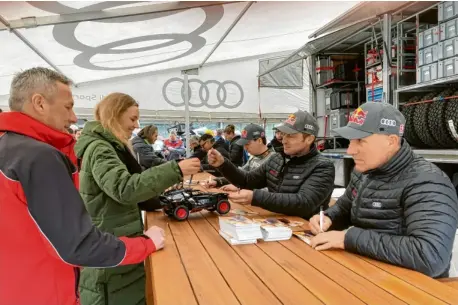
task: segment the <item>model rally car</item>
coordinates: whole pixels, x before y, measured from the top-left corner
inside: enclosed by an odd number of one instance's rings
[[[173,217],[178,220],[186,220],[190,213],[197,212],[205,209],[209,211],[216,211],[220,214],[224,215],[230,211],[231,207],[226,193],[220,193],[204,192],[190,188],[184,188],[180,189],[173,189],[162,194],[159,198],[164,211],[168,216]]]

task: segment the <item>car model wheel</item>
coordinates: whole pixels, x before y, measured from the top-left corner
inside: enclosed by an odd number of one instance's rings
[[[216,209],[219,214],[227,214],[230,210],[231,207],[229,201],[225,200],[219,200],[217,204]]]
[[[185,220],[187,219],[189,215],[189,211],[188,208],[182,205],[181,205],[177,207],[176,206],[174,213],[174,215],[176,219],[182,221],[180,220]]]

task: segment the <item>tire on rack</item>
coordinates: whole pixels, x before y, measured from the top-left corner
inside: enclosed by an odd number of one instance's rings
[[[454,148],[458,148],[458,98],[456,99],[450,99],[445,108],[444,122],[445,128],[446,129],[441,132],[447,132],[449,136],[455,143],[455,144]]]
[[[402,112],[406,120],[405,128],[404,133],[404,137],[407,141],[412,147],[417,147],[421,148],[425,146],[424,145],[420,140],[416,134],[413,125],[413,116],[415,109],[416,105],[409,105],[410,103],[414,103],[419,101],[420,100],[420,96],[416,96],[407,101],[402,110]]]
[[[453,139],[450,132],[446,131],[450,129],[448,121],[445,117],[447,112],[446,110],[449,105],[447,105],[451,102],[451,98],[446,100],[440,100],[433,102],[429,109],[428,118],[428,127],[430,132],[438,143],[441,144],[442,148],[458,148],[458,142]],[[458,91],[451,90],[447,93],[446,97],[451,95],[456,96],[458,95]],[[453,114],[453,111],[447,114]]]
[[[430,102],[426,103],[417,104],[414,111],[413,116],[413,125],[415,132],[419,139],[426,147],[433,148],[438,148],[439,144],[433,137],[430,133],[427,125],[428,111],[431,104]],[[423,97],[421,101],[431,100],[437,95],[434,93],[429,93]]]

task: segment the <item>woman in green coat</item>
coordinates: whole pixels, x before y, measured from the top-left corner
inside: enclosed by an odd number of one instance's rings
[[[117,236],[137,236],[143,234],[144,229],[139,205],[147,207],[149,201],[171,186],[181,181],[183,176],[197,173],[200,168],[200,162],[196,159],[184,160],[179,163],[172,161],[143,171],[134,156],[129,141],[133,130],[138,127],[139,112],[138,105],[133,98],[128,95],[120,93],[112,93],[103,99],[96,107],[95,115],[96,121],[86,123],[81,135],[76,144],[75,150],[81,164],[80,175],[80,193],[91,216],[93,223],[103,231],[111,233]],[[105,269],[88,268],[82,269],[79,288],[82,305],[130,305],[145,304],[145,272],[143,264],[124,266]]]

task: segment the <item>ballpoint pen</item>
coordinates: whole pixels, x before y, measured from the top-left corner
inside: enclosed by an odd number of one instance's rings
[[[324,215],[323,208],[324,207],[320,206],[320,231],[323,232],[323,227]]]

